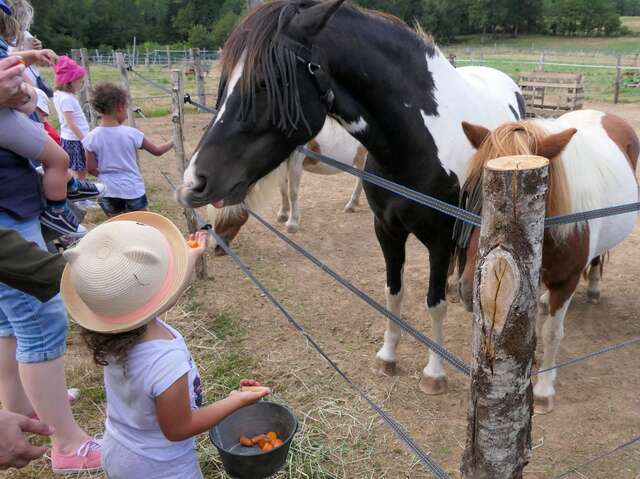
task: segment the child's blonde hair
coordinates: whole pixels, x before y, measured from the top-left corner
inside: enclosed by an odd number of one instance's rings
[[[34,13],[33,8],[27,0],[8,0],[7,3],[12,10],[13,16],[6,15],[4,12],[0,12],[0,36],[9,43],[16,45],[21,43],[25,31],[29,30],[33,19]]]

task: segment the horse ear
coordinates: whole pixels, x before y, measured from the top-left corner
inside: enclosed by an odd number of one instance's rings
[[[472,145],[476,150],[480,148],[485,139],[489,136],[491,132],[486,128],[482,126],[473,124],[463,121],[462,123],[462,127],[466,136]]]
[[[559,133],[550,135],[543,139],[538,145],[535,154],[548,159],[552,159],[561,154],[572,138],[577,133],[577,129],[573,128],[570,128]]]
[[[289,26],[294,32],[301,35],[306,38],[311,38],[319,33],[344,2],[346,0],[335,0],[333,1],[322,1],[312,7],[303,10],[291,20]]]

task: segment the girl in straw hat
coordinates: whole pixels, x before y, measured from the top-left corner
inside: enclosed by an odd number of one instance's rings
[[[268,388],[259,388],[260,392],[234,392],[221,401],[202,407],[201,385],[197,368],[180,333],[159,319],[159,315],[173,306],[189,283],[195,261],[206,249],[206,235],[203,231],[190,238],[198,243],[196,248],[190,248],[175,225],[163,216],[149,212],[132,212],[114,218],[94,229],[73,248],[64,253],[68,263],[63,275],[61,286],[62,295],[71,317],[83,328],[83,335],[96,363],[103,366],[107,403],[106,426],[102,448],[102,465],[109,479],[140,477],[146,479],[163,478],[197,479],[202,477],[195,451],[194,436],[207,430],[237,409],[252,404],[269,393]],[[240,386],[260,386],[255,381],[244,380]]]

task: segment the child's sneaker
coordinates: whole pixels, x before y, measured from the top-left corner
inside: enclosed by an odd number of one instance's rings
[[[65,455],[53,452],[51,453],[52,469],[55,475],[59,475],[76,474],[86,472],[99,472],[102,470],[101,461],[101,443],[95,437],[88,440],[77,450],[75,454]]]
[[[61,208],[53,208],[49,206],[43,212],[40,216],[40,222],[50,229],[62,235],[66,235],[71,237],[78,238],[85,236],[88,232],[86,228],[79,224],[78,220],[74,213],[73,213],[66,204]]]
[[[67,199],[72,202],[100,198],[105,193],[105,186],[100,183],[93,183],[88,181],[75,179],[69,182],[67,193]]]

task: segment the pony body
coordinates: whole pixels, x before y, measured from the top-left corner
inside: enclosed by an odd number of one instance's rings
[[[550,161],[550,184],[547,199],[547,217],[604,208],[638,201],[638,186],[635,173],[640,147],[638,137],[628,123],[614,115],[591,110],[582,110],[565,114],[556,120],[533,120],[503,125],[493,132],[473,125],[463,125],[471,143],[479,148],[470,165],[470,175],[463,189],[463,196],[479,186],[483,167],[489,159],[517,154],[532,154],[548,157]],[[582,274],[587,272],[589,279],[588,298],[595,303],[600,297],[599,285],[601,268],[600,258],[622,241],[632,232],[638,216],[635,212],[547,229],[544,236],[541,281],[547,290],[541,298],[544,307],[537,321],[538,336],[542,339],[544,353],[541,369],[552,368],[556,363],[556,356],[564,331],[564,318]],[[471,233],[468,245],[462,244],[459,260],[461,269],[460,294],[468,309],[472,309],[473,278],[478,247],[479,228]],[[533,390],[537,412],[550,412],[554,405],[556,370],[541,373]]]

